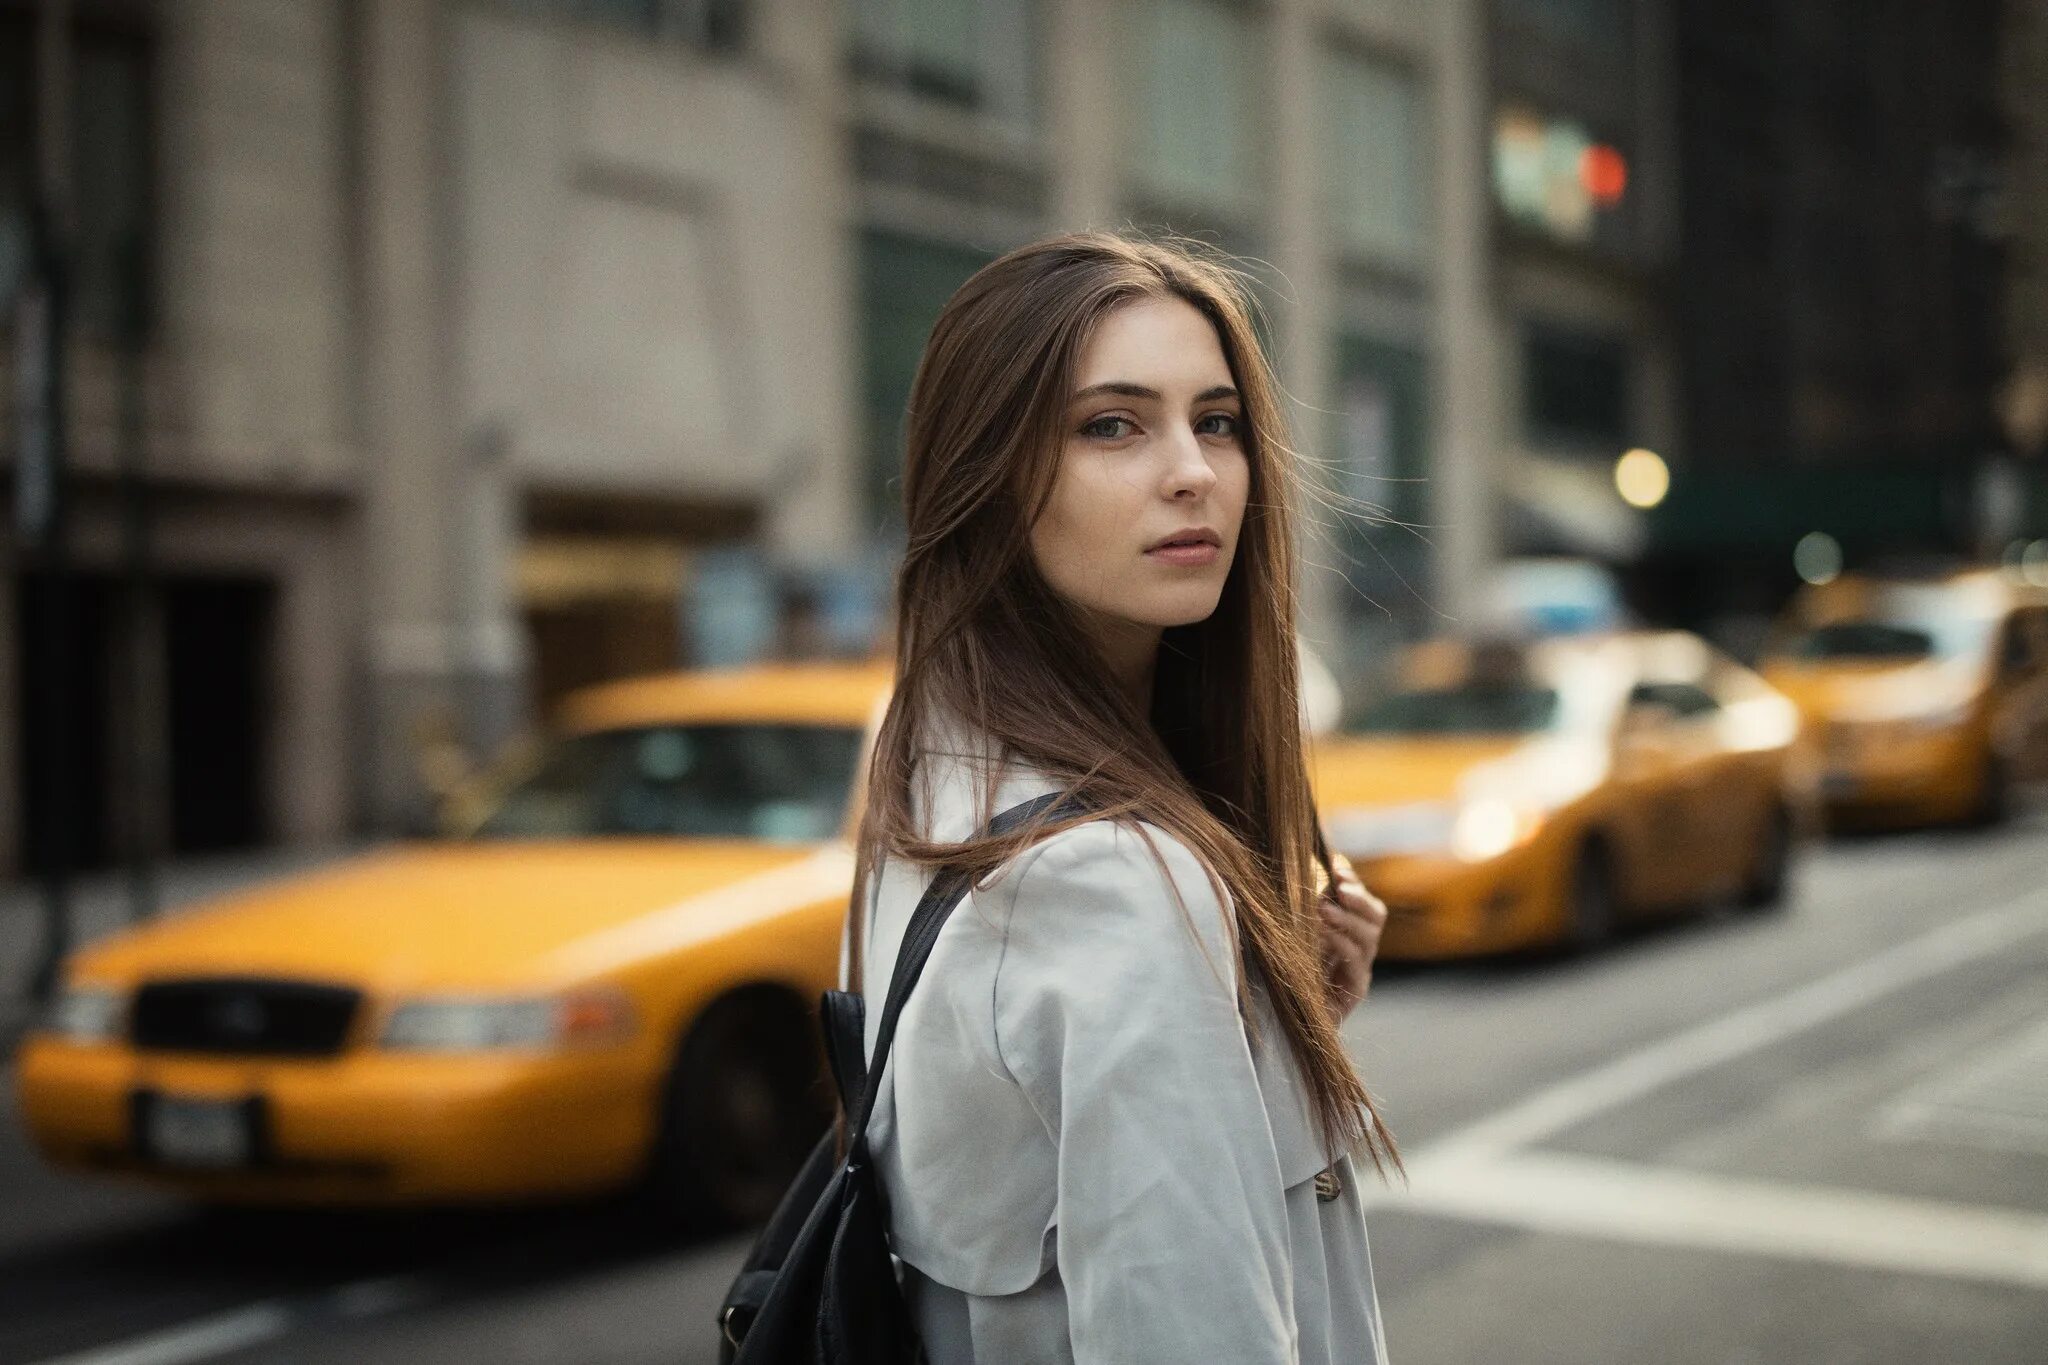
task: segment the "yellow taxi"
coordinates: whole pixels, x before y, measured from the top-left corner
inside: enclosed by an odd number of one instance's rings
[[[1849,575],[1802,589],[1789,604],[1764,651],[1763,674],[1798,703],[1822,774],[1822,794],[1831,819],[1841,823],[1898,825],[1966,821],[1997,822],[2009,812],[2016,783],[2048,775],[2048,592],[1993,569],[1915,577]]]
[[[397,847],[178,914],[87,947],[71,959],[58,1001],[18,1054],[19,1104],[37,1147],[61,1168],[139,1178],[211,1201],[278,1203],[490,1202],[587,1195],[640,1181],[680,1212],[732,1221],[768,1211],[826,1120],[813,1005],[835,979],[853,862],[848,836],[863,757],[891,680],[886,666],[792,665],[625,680],[572,696],[557,734],[461,839]]]
[[[1797,844],[1810,821],[1810,783],[1798,761],[1796,708],[1754,673],[1683,632],[1620,632],[1517,643],[1436,641],[1408,652],[1392,686],[1316,741],[1311,772],[1332,848],[1347,855],[1390,911],[1380,950],[1389,959],[1434,959],[1544,947],[1591,948],[1626,919],[1668,913],[1724,895],[1756,908],[1781,902]]]

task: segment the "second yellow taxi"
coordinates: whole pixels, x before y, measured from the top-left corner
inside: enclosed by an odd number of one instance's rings
[[[1753,672],[1682,632],[1624,632],[1522,643],[1437,641],[1409,652],[1393,688],[1316,742],[1312,773],[1332,847],[1350,857],[1391,911],[1380,949],[1388,959],[1456,957],[1546,946],[1590,948],[1626,919],[1664,913],[1727,894],[1755,907],[1780,901],[1795,850],[1810,821],[1811,785],[1794,751],[1799,718],[1792,704]]]
[[[1841,823],[1901,825],[1964,821],[1996,823],[2009,813],[2019,784],[2048,776],[2048,591],[1993,569],[1908,575],[1851,574],[1802,589],[1788,606],[1767,648],[1763,673],[1797,702],[1805,715],[1807,738],[1823,768],[1823,793],[1831,819]]]

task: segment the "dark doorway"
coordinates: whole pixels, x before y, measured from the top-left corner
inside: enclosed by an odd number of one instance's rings
[[[269,670],[275,603],[275,584],[262,578],[170,577],[155,588],[164,616],[168,787],[162,798],[170,853],[215,852],[258,845],[269,834],[264,803],[265,746],[271,719]],[[43,574],[27,571],[16,580],[22,868],[31,875],[50,868],[62,837],[72,869],[109,867],[121,853],[113,819],[117,784],[133,781],[115,750],[115,669],[128,666],[118,580],[104,573],[71,574],[61,609],[62,644],[53,648],[51,583]],[[60,763],[69,782],[60,808],[57,779]]]
[[[111,860],[108,781],[110,742],[108,721],[112,642],[112,597],[110,580],[100,575],[69,575],[61,600],[53,597],[51,577],[40,571],[26,571],[16,579],[16,644],[20,764],[21,860],[23,871],[37,875],[56,864],[61,839],[68,867],[101,867]]]
[[[231,850],[260,844],[267,835],[263,796],[264,742],[270,719],[268,664],[276,593],[271,581],[251,578],[172,579],[165,588],[170,776],[169,813],[172,848],[181,853]]]

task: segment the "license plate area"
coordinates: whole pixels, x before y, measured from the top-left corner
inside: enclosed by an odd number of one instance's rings
[[[232,1171],[259,1165],[263,1156],[264,1114],[261,1096],[223,1098],[187,1096],[144,1090],[134,1093],[131,1103],[133,1145],[139,1158],[147,1164],[191,1171]]]

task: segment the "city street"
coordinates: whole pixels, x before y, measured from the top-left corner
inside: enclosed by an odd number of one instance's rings
[[[1350,1036],[1407,1152],[1410,1187],[1376,1197],[1372,1243],[1391,1350],[1403,1365],[1500,1362],[1856,1362],[2038,1365],[2048,1323],[2048,815],[2038,804],[2008,828],[1838,840],[1812,851],[1790,910],[1753,919],[1729,910],[1637,934],[1586,961],[1385,970]],[[50,1175],[25,1147],[9,1101],[0,1130],[0,1361],[12,1362],[324,1361],[689,1362],[714,1360],[712,1310],[746,1239],[678,1244],[619,1208],[395,1218],[205,1216],[160,1198]]]

